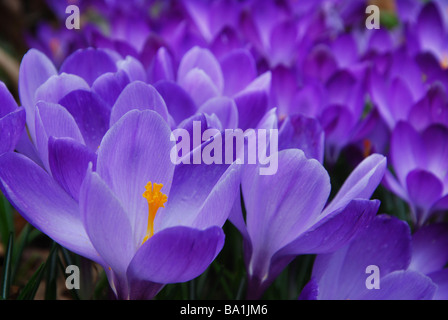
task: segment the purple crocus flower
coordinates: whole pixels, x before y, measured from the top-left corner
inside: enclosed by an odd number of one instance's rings
[[[412,257],[408,269],[418,271],[428,276],[437,286],[437,290],[433,298],[435,300],[448,300],[448,269],[445,267],[448,261],[448,254],[446,249],[448,244],[448,225],[445,223],[434,223],[418,229],[413,235],[412,240]]]
[[[25,129],[25,110],[18,107],[16,102],[4,83],[0,81],[0,133],[1,131],[0,140],[0,154],[7,152],[14,151],[17,144]]]
[[[300,254],[332,252],[344,245],[371,221],[379,206],[379,200],[368,200],[382,178],[386,167],[386,160],[382,155],[374,154],[365,159],[353,172],[330,203],[325,207],[331,188],[328,174],[321,164],[313,159],[307,159],[302,151],[297,149],[289,149],[278,152],[278,170],[275,175],[263,176],[258,174],[259,165],[246,165],[243,170],[241,180],[241,187],[246,213],[245,221],[238,201],[229,218],[232,223],[237,227],[243,236],[245,249],[244,253],[248,279],[248,298],[259,298],[265,290],[294,257]]]
[[[409,226],[403,221],[384,214],[377,216],[367,228],[348,244],[334,253],[318,255],[315,260],[310,282],[305,286],[299,299],[340,300],[371,300],[398,300],[443,299],[447,293],[446,269],[442,269],[448,260],[446,252],[447,236],[447,226],[436,224],[418,230],[412,237]]]
[[[157,66],[157,69],[150,70],[150,80],[157,81],[154,85],[166,101],[168,109],[177,124],[198,112],[217,115],[221,122],[223,128],[239,128],[243,129],[254,128],[265,114],[268,108],[271,80],[271,72],[266,72],[258,76],[254,59],[249,51],[242,49],[234,50],[218,60],[209,49],[195,46],[185,53],[181,60],[176,72],[173,67],[174,63],[166,49],[160,47],[151,66]]]
[[[391,165],[394,171],[395,175],[388,171],[385,175],[384,184],[393,192],[408,203],[410,207],[412,221],[418,228],[427,222],[430,218],[448,208],[448,193],[447,168],[448,154],[447,150],[448,130],[445,126],[438,124],[430,125],[424,129],[419,131],[415,129],[412,125],[406,122],[399,122],[392,134],[390,146],[390,153]]]
[[[23,216],[34,226],[65,247],[100,264],[105,270],[112,288],[118,299],[141,299],[154,297],[166,283],[189,281],[203,272],[218,254],[224,243],[224,234],[221,228],[227,218],[233,202],[238,194],[239,170],[232,165],[175,165],[171,162],[170,153],[175,144],[170,139],[171,131],[167,123],[156,112],[135,110],[129,112],[107,131],[98,150],[98,160],[94,169],[91,163],[81,184],[71,186],[79,189],[79,202],[69,195],[45,170],[21,154],[8,152],[0,157],[0,182],[3,193]],[[79,162],[73,161],[59,172],[67,182],[80,169]],[[83,154],[75,151],[62,156],[84,158]],[[55,141],[66,141],[67,137]]]
[[[146,79],[145,73],[142,66],[137,60],[130,57],[122,59],[111,51],[89,48],[76,51],[65,60],[58,72],[51,60],[39,51],[32,49],[25,55],[20,66],[19,81],[19,93],[21,102],[26,112],[26,120],[30,138],[23,136],[18,146],[18,150],[42,165],[49,171],[50,167],[48,160],[48,145],[49,137],[69,137],[85,146],[88,153],[95,153],[103,136],[109,127],[111,114],[117,113],[114,108],[120,95],[129,84]],[[168,121],[166,106],[164,110],[159,110]]]

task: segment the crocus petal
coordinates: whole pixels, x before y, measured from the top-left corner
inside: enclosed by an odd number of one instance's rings
[[[153,86],[144,83],[140,81],[135,81],[126,86],[117,99],[112,109],[110,117],[110,126],[114,125],[121,117],[129,111],[134,109],[141,110],[153,110],[160,114],[168,122],[168,113],[166,105],[162,97]]]
[[[298,101],[300,103],[293,103],[293,100],[300,98],[296,76],[293,70],[282,65],[280,65],[272,70],[272,82],[271,103],[278,108],[280,117],[284,117],[289,114],[293,114],[297,111],[291,108],[300,108],[300,113],[307,114],[309,108]],[[310,94],[315,93],[309,90],[313,88],[308,84],[307,89],[305,99],[312,98]],[[318,108],[319,104],[315,99],[312,103],[314,108]],[[302,91],[302,97],[304,96]]]
[[[441,47],[444,40],[444,36],[445,32],[443,24],[443,20],[438,9],[437,5],[433,3],[427,3],[422,9],[419,14],[416,26],[417,26],[417,34],[419,38],[422,50],[427,50],[436,53],[440,52]]]
[[[12,112],[5,116],[0,119],[0,133],[1,131],[0,140],[0,154],[14,150],[22,135],[24,131],[25,127],[26,118],[25,111],[22,107],[16,111]]]
[[[406,179],[406,185],[409,197],[412,203],[421,209],[426,210],[428,209],[441,197],[443,189],[443,185],[441,181],[435,176],[431,173],[424,170],[416,169],[409,173]],[[424,216],[416,218],[422,222],[428,217]]]
[[[187,73],[178,83],[188,92],[195,103],[198,106],[206,102],[207,100],[220,95],[220,93],[210,77],[205,73],[203,69],[194,68]]]
[[[290,148],[298,148],[304,151],[305,155],[309,158],[313,158],[317,160],[321,163],[323,163],[324,157],[324,132],[317,119],[313,118],[309,118],[301,115],[294,115],[292,116],[288,116],[283,122],[279,130],[279,150],[282,150]]]
[[[391,83],[390,94],[390,104],[389,109],[390,107],[392,113],[394,122],[393,127],[397,121],[402,120],[407,120],[409,111],[413,104],[413,98],[411,92],[409,88],[406,84],[405,81],[400,79],[401,78],[397,78]]]
[[[448,130],[446,127],[439,124],[433,124],[425,129],[421,136],[422,136],[422,140],[425,146],[426,151],[424,156],[426,157],[426,164],[425,168],[429,171],[433,173],[443,182],[446,177],[446,166],[448,162]]]
[[[197,109],[197,107],[192,99],[184,89],[174,82],[161,80],[163,81],[156,82],[155,87],[160,94],[163,98],[170,114],[174,119],[175,123],[178,124],[195,113]]]
[[[227,96],[231,96],[242,90],[246,87],[256,78],[257,74],[255,60],[248,50],[244,49],[238,49],[224,56],[220,61],[224,79],[224,87],[223,94]]]
[[[133,110],[124,115],[114,126],[110,128],[104,137],[98,152],[97,171],[105,182],[109,185],[127,213],[134,233],[136,245],[141,243],[145,235],[148,221],[148,202],[142,195],[148,182],[163,184],[162,192],[168,196],[168,202],[175,165],[171,162],[170,155],[171,150],[174,146],[174,142],[170,141],[171,132],[166,122],[154,111],[147,110],[143,111]],[[163,208],[159,208],[159,214],[163,213]]]
[[[297,149],[291,149],[278,152],[278,172],[274,175],[260,175],[258,171],[259,166],[251,165],[246,165],[242,175],[242,190],[247,213],[246,218],[247,228],[253,247],[253,256],[249,270],[257,269],[252,272],[258,274],[262,280],[268,271],[270,258],[275,252],[299,236],[305,229],[310,220],[314,220],[321,211],[329,195],[330,185],[328,174],[319,162],[313,159],[308,160],[302,151]],[[298,197],[301,201],[297,202]]]
[[[319,286],[315,278],[313,277],[312,277],[309,282],[305,285],[300,294],[298,299],[301,300],[317,300],[319,293]]]
[[[424,152],[421,145],[421,137],[412,126],[405,122],[400,121],[397,124],[392,134],[391,139],[390,153],[391,163],[395,171],[397,178],[402,185],[406,185],[406,178],[408,173],[423,164],[419,160],[419,154],[423,154]]]
[[[62,73],[63,74],[52,76],[43,84],[36,90],[35,97],[35,101],[37,102],[40,100],[53,103],[57,103],[66,95],[72,91],[77,90],[91,90],[85,80],[78,76],[70,74]]]
[[[5,153],[0,159],[0,184],[2,191],[22,216],[30,223],[38,229],[63,246],[72,251],[99,263],[103,262],[92,245],[86,233],[80,218],[78,205],[73,198],[69,195],[40,167],[31,160],[17,153]]]
[[[361,162],[352,172],[331,202],[328,204],[323,213],[325,214],[343,207],[351,200],[356,198],[365,199],[369,199],[383,178],[386,168],[386,157],[379,154],[372,154]]]
[[[16,151],[24,155],[42,167],[44,166],[41,160],[36,147],[31,140],[26,130],[23,130],[18,142],[16,146]]]
[[[305,61],[303,71],[306,76],[310,78],[316,78],[321,81],[326,82],[330,77],[337,69],[337,62],[334,57],[329,47],[325,45],[316,45],[310,52]]]
[[[36,138],[36,145],[45,168],[49,171],[48,154],[48,139],[52,136],[56,138],[63,137],[73,138],[75,140],[84,143],[84,140],[80,131],[72,115],[64,108],[61,105],[39,101],[36,106],[35,120]]]
[[[448,245],[448,225],[438,223],[436,224],[432,224],[418,229],[413,236],[412,241],[412,251],[413,249],[412,259],[409,268],[426,274],[441,270],[445,266],[448,261],[448,253],[446,249]]]
[[[402,199],[407,200],[408,200],[408,196],[406,190],[403,188],[406,186],[402,186],[388,169],[385,173],[384,178],[382,182],[382,185],[394,193]]]
[[[135,81],[141,81],[146,82],[147,79],[145,70],[141,62],[132,56],[128,55],[124,60],[121,60],[116,63],[117,64],[118,72],[123,71],[126,73],[130,81],[130,82]]]
[[[224,129],[236,129],[238,125],[238,110],[234,101],[234,100],[227,97],[217,97],[209,100],[201,106],[198,110],[198,112],[206,113],[210,115],[215,113],[220,120],[220,121]]]
[[[205,270],[215,258],[222,248],[224,243],[224,234],[221,228],[217,227],[211,227],[205,230],[201,230],[185,227],[173,227],[157,233],[141,246],[130,263],[127,273],[132,290],[133,283],[143,280],[159,283],[173,283],[189,281],[203,273]]]
[[[88,165],[91,161],[94,170],[96,166],[96,154],[88,149],[85,145],[69,138],[58,138],[50,137],[48,142],[49,164],[53,178],[59,183],[61,187],[77,201],[79,200],[79,191],[87,170]]]
[[[59,104],[63,106],[68,110],[75,120],[83,136],[85,143],[92,151],[96,151],[105,133],[109,127],[110,109],[102,99],[100,99],[98,95],[90,91],[82,90],[75,90],[66,95],[64,98],[59,101]]]
[[[151,83],[155,83],[160,80],[164,80],[175,81],[175,77],[173,65],[173,60],[171,56],[165,47],[160,47],[148,71],[149,77]]]
[[[105,263],[104,268],[110,267],[113,271],[121,277],[124,276],[126,270],[135,252],[136,248],[133,242],[132,228],[128,216],[120,202],[114,195],[110,189],[97,173],[92,172],[90,167],[87,173],[79,193],[79,204],[83,223],[90,240],[97,251],[104,260]]]
[[[202,70],[210,79],[212,84],[216,87],[218,93],[222,93],[224,85],[223,75],[219,63],[213,55],[208,49],[198,48],[200,47],[195,46],[186,53],[183,57],[179,65],[177,77],[178,82],[182,83],[187,75],[194,69]]]
[[[0,118],[1,118],[12,112],[16,110],[18,106],[14,99],[12,95],[9,91],[4,83],[0,81]]]
[[[125,71],[121,70],[115,73],[106,73],[98,77],[95,81],[92,86],[92,91],[99,95],[107,104],[109,106],[110,110],[115,103],[119,95],[122,91],[130,82],[129,78]]]
[[[445,269],[432,273],[428,275],[431,279],[437,286],[437,290],[433,298],[433,300],[447,300],[448,298],[448,269]]]
[[[297,47],[297,40],[298,30],[297,24],[293,22],[288,20],[289,21],[283,21],[274,26],[270,34],[270,47],[269,58],[272,65],[282,64],[288,66],[292,64]]]
[[[334,163],[338,158],[341,150],[350,140],[356,119],[354,118],[352,113],[345,107],[341,105],[333,105],[326,108],[319,119],[322,126],[325,132],[326,147],[325,156],[329,162]]]
[[[268,96],[270,91],[271,81],[271,72],[268,71],[257,78],[253,81],[243,90],[236,94],[234,98],[239,112],[239,127],[244,130],[248,128],[254,128],[265,114],[268,108]]]
[[[117,68],[115,62],[105,50],[89,48],[85,49],[80,49],[76,51],[67,58],[61,66],[60,73],[67,73],[77,75],[81,77],[91,86],[95,80],[101,75],[108,72],[116,72]]]
[[[423,98],[413,105],[409,113],[408,120],[417,130],[423,130],[432,124],[437,123],[448,125],[448,108],[445,107],[448,103],[447,91],[444,85],[440,82],[435,82],[427,89],[426,94]]]
[[[401,270],[407,267],[411,257],[410,230],[406,223],[396,218],[383,215],[378,215],[362,233],[351,242],[334,253],[318,255],[315,260],[312,275],[319,284],[319,299],[356,299],[366,291],[370,291],[366,288],[366,268],[370,265],[375,265],[379,267],[381,277],[382,277],[396,270]],[[380,284],[383,285],[382,278]]]
[[[170,197],[163,214],[156,216],[155,225],[155,230],[178,225],[190,226],[195,228],[204,229],[214,225],[218,226],[222,226],[228,217],[234,201],[239,193],[238,187],[240,183],[240,172],[241,166],[236,164],[230,165],[220,164],[201,164],[197,165],[193,164],[180,164],[176,166],[173,183],[170,193]]]
[[[420,273],[410,270],[399,270],[386,275],[381,281],[380,289],[364,290],[367,292],[357,298],[360,300],[432,300],[438,287],[432,282],[430,278]]]
[[[333,252],[348,243],[367,227],[374,217],[378,210],[379,204],[379,200],[368,200],[354,199],[347,206],[324,216],[319,216],[317,221],[302,234],[297,238],[279,251],[275,257],[278,258],[287,255],[310,254]]]
[[[24,56],[20,65],[19,76],[19,94],[21,103],[26,110],[27,124],[32,137],[34,140],[34,117],[35,93],[38,88],[52,76],[57,75],[57,71],[51,60],[46,55],[35,49],[30,49]]]

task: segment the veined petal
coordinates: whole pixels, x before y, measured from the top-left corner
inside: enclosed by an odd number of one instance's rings
[[[296,238],[306,230],[307,223],[314,220],[321,211],[329,195],[330,185],[328,174],[320,163],[314,159],[308,160],[302,151],[297,149],[290,149],[278,152],[278,172],[274,175],[260,175],[258,171],[259,166],[253,165],[246,165],[242,175],[242,190],[247,213],[246,218],[247,229],[250,236],[253,248],[253,255],[252,264],[264,272],[269,272],[264,264],[269,264],[272,255],[278,250]],[[266,275],[259,275],[261,279]]]
[[[339,209],[326,215],[320,215],[313,225],[309,225],[307,230],[287,245],[277,252],[277,258],[288,255],[327,253],[335,251],[348,243],[353,239],[369,225],[377,212],[380,204],[378,200],[372,200],[356,199],[349,202],[347,206]]]
[[[40,157],[46,169],[50,172],[48,160],[48,139],[52,136],[56,138],[69,137],[84,144],[84,140],[80,131],[72,115],[64,108],[60,105],[41,101],[36,106],[35,119],[36,141],[36,145],[40,155]]]
[[[223,94],[227,96],[232,96],[247,87],[257,76],[256,65],[255,60],[248,50],[244,49],[237,49],[225,55],[220,61],[224,79],[224,87]]]
[[[39,166],[31,160],[17,153],[5,153],[0,159],[0,184],[2,191],[9,200],[23,217],[32,225],[66,248],[101,264],[104,262],[94,248],[88,237],[81,221],[78,205],[72,197],[68,194]]]
[[[98,77],[103,74],[109,72],[116,72],[117,70],[116,64],[109,54],[105,50],[90,48],[80,49],[76,51],[67,58],[61,66],[60,73],[67,73],[77,75],[81,77],[91,86]]]
[[[80,189],[79,204],[83,223],[87,233],[93,245],[105,262],[104,268],[110,267],[120,278],[124,278],[125,272],[135,252],[136,247],[133,241],[132,229],[129,218],[120,202],[102,179],[94,171],[93,173],[90,167]]]
[[[130,82],[129,78],[125,71],[121,70],[115,73],[106,73],[98,77],[92,85],[92,91],[99,95],[107,104],[110,110],[115,103],[119,95],[122,91]]]
[[[353,199],[369,199],[383,178],[386,168],[386,157],[379,154],[372,154],[361,162],[353,171],[346,180],[334,198],[326,207],[322,214],[324,215],[339,208],[343,207]]]
[[[217,227],[211,227],[205,230],[201,230],[185,227],[174,227],[163,230],[157,233],[141,246],[132,260],[127,272],[128,278],[132,289],[133,284],[142,280],[158,283],[173,283],[189,281],[203,273],[219,253],[224,244],[224,234],[221,228]]]
[[[199,106],[204,103],[208,100],[215,97],[221,95],[218,89],[212,81],[212,79],[202,69],[194,68],[187,73],[180,81],[178,81],[181,86],[185,91],[189,93],[191,97],[197,106]]]
[[[95,153],[104,135],[109,127],[110,111],[109,107],[106,104],[98,95],[90,91],[84,90],[74,90],[59,101],[59,104],[63,106],[68,110],[75,120],[87,146]]]
[[[428,217],[429,212],[427,211],[442,197],[443,186],[442,182],[432,173],[424,170],[416,169],[408,173],[406,180],[406,186],[409,198],[412,204],[423,210],[422,216],[418,216],[416,217],[419,223],[423,223]]]
[[[409,268],[426,274],[442,270],[448,261],[448,253],[446,249],[448,245],[448,225],[444,223],[435,223],[418,229],[414,234],[412,240],[412,259]]]
[[[170,139],[171,131],[166,122],[154,111],[147,110],[143,111],[133,110],[124,115],[115,125],[110,128],[104,137],[98,152],[97,171],[103,180],[109,185],[127,213],[133,230],[135,244],[140,245],[145,235],[148,219],[148,202],[142,195],[148,182],[163,184],[162,192],[168,196],[168,202],[173,177],[174,165],[171,161],[170,156],[171,149],[176,145]],[[163,208],[161,208],[159,214],[163,214]]]
[[[112,109],[110,119],[110,126],[114,125],[121,117],[129,111],[134,109],[141,110],[153,110],[160,114],[164,120],[168,122],[168,111],[165,103],[162,97],[153,86],[144,83],[140,81],[134,81],[125,87],[117,99]]]
[[[57,103],[66,95],[72,91],[77,90],[91,90],[85,80],[78,76],[71,74],[61,73],[63,74],[52,76],[36,90],[34,98],[34,103],[38,102],[40,100],[47,102],[53,103]]]
[[[20,140],[25,128],[26,117],[25,113],[25,109],[21,108],[1,118],[0,119],[0,133],[1,131],[0,140],[0,154],[11,151],[14,151],[18,142]]]
[[[49,166],[53,177],[61,186],[69,194],[77,201],[79,200],[79,191],[87,171],[88,165],[91,161],[94,171],[96,166],[96,154],[88,149],[84,144],[70,138],[55,138],[51,136],[48,142]]]
[[[406,223],[396,218],[383,215],[379,215],[372,222],[359,236],[345,246],[333,253],[318,255],[314,263],[312,275],[319,284],[319,299],[357,299],[367,291],[381,291],[379,290],[368,290],[365,285],[366,281],[366,268],[370,265],[378,266],[382,278],[393,271],[406,269],[409,263],[411,257],[410,230]],[[380,287],[383,287],[383,279],[381,278]]]
[[[421,138],[417,131],[408,123],[399,121],[397,124],[391,136],[390,155],[391,163],[395,171],[397,178],[402,186],[406,186],[406,178],[409,172],[425,164],[422,163],[424,151],[422,145]]]
[[[155,87],[162,97],[165,102],[169,112],[173,118],[177,125],[185,119],[193,115],[197,110],[197,106],[187,92],[180,86],[176,83],[171,81],[165,80],[161,80],[155,84]]]
[[[399,270],[386,275],[381,281],[381,288],[378,290],[365,290],[365,294],[358,297],[359,300],[432,300],[437,290],[437,287],[429,277],[412,270]]]
[[[19,94],[22,106],[26,109],[27,124],[32,138],[34,139],[34,117],[35,93],[38,88],[52,76],[57,75],[57,71],[54,65],[46,55],[35,49],[30,49],[24,56],[20,65],[19,76]]]
[[[174,177],[169,199],[163,214],[156,216],[155,225],[156,228],[164,228],[181,225],[188,226],[200,229],[204,229],[213,226],[222,226],[228,217],[234,201],[239,194],[238,187],[240,183],[240,165],[213,164],[209,165],[205,164],[177,164],[174,174]]]
[[[208,49],[205,49],[195,46],[186,53],[183,57],[180,63],[178,70],[177,79],[179,83],[182,83],[185,77],[194,69],[202,70],[211,80],[212,84],[216,87],[218,93],[222,93],[224,86],[224,81],[222,72],[219,63],[213,55]]]
[[[224,97],[217,97],[209,100],[205,103],[199,108],[198,112],[202,112],[210,115],[215,114],[219,118],[223,128],[226,129],[236,129],[238,124],[238,111],[235,103],[232,98]]]

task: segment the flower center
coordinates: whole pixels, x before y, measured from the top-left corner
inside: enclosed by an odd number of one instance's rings
[[[158,209],[165,206],[163,205],[167,200],[167,196],[160,191],[164,184],[159,184],[148,182],[145,187],[146,191],[143,193],[143,197],[147,199],[148,203],[148,223],[146,236],[144,238],[142,244],[148,240],[154,233],[154,220]]]

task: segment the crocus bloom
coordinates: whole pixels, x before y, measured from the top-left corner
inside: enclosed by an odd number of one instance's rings
[[[63,246],[102,265],[107,273],[110,284],[119,299],[133,299],[152,298],[167,283],[188,281],[202,273],[218,254],[224,244],[224,235],[221,227],[227,218],[233,202],[238,193],[239,171],[232,165],[183,165],[174,166],[169,155],[175,143],[170,140],[171,130],[165,121],[155,112],[149,110],[141,111],[135,110],[129,112],[108,130],[99,147],[96,170],[90,165],[83,181],[78,186],[79,202],[72,198],[45,170],[19,153],[6,153],[0,157],[0,181],[2,190],[7,198],[30,223]],[[67,181],[80,167],[72,160],[71,166],[59,171]],[[65,157],[82,157],[81,153],[71,152]]]
[[[263,176],[258,174],[259,165],[246,165],[242,171],[241,186],[246,212],[246,221],[242,215],[239,202],[230,215],[230,220],[242,233],[244,240],[246,269],[248,274],[248,298],[258,298],[293,258],[300,254],[332,252],[345,244],[371,221],[379,206],[379,200],[368,200],[382,178],[385,170],[386,160],[383,156],[376,154],[370,156],[361,163],[352,173],[333,200],[325,207],[331,189],[328,173],[317,160],[307,159],[300,149],[289,149],[278,152],[278,170],[275,175]]]
[[[10,151],[14,151],[15,148],[25,128],[25,110],[18,107],[16,102],[4,83],[0,81],[0,133],[1,131],[0,140],[0,154]]]
[[[169,121],[168,113],[162,99],[154,88],[143,88],[141,94],[149,100],[144,104],[140,104],[138,97],[133,97],[133,103],[128,102],[129,97],[140,81],[147,79],[141,63],[131,57],[122,59],[111,51],[89,48],[78,50],[65,59],[58,71],[54,65],[44,54],[32,48],[24,57],[20,66],[19,81],[19,93],[21,102],[26,112],[26,121],[30,139],[26,136],[21,139],[17,149],[42,165],[50,172],[51,145],[49,154],[48,143],[51,136],[57,138],[68,137],[73,139],[86,149],[85,153],[95,154],[103,136],[111,124],[110,119],[114,119],[113,124],[117,119],[117,114],[121,115],[125,113],[122,106],[124,104],[132,110],[137,102],[139,108],[147,107],[163,114],[164,118]],[[153,94],[151,101],[148,91]]]
[[[392,134],[390,148],[390,155],[391,163],[395,176],[389,171],[385,174],[384,184],[393,192],[408,203],[410,207],[412,221],[418,228],[427,222],[430,217],[448,208],[448,193],[447,170],[448,154],[446,146],[448,139],[448,129],[444,126],[440,124],[433,124],[420,131],[416,130],[412,125],[406,122],[399,122]]]
[[[254,58],[247,50],[239,49],[230,52],[218,60],[209,49],[196,46],[187,51],[181,60],[177,71],[171,67],[175,64],[164,48],[159,49],[152,65],[158,66],[160,70],[152,71],[152,80],[157,81],[154,85],[166,101],[168,109],[177,124],[197,112],[211,114],[215,113],[219,117],[223,128],[239,128],[243,129],[254,128],[265,114],[268,108],[271,80],[271,73],[268,71],[260,75],[257,74]]]
[[[300,299],[338,300],[371,300],[414,300],[439,298],[446,297],[446,272],[443,268],[447,261],[446,246],[448,240],[446,225],[432,225],[419,230],[411,237],[410,227],[403,221],[384,214],[376,216],[366,230],[348,244],[332,254],[318,255],[315,260],[312,273],[311,280],[305,287],[300,295]]]

